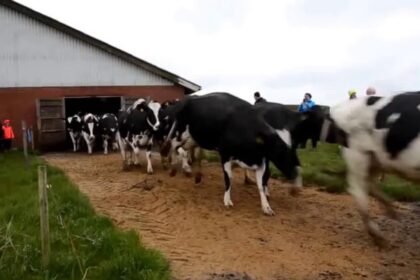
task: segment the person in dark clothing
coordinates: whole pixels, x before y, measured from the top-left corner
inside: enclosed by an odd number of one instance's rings
[[[254,95],[255,103],[253,104],[256,104],[261,102],[265,102],[267,101],[263,98],[261,96],[259,92],[255,92]]]

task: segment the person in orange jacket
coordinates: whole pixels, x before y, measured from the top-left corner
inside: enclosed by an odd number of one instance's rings
[[[6,119],[7,120],[4,120],[2,128],[3,132],[3,145],[5,150],[10,150],[12,146],[12,141],[14,138],[14,134],[13,129],[10,124],[10,120]]]

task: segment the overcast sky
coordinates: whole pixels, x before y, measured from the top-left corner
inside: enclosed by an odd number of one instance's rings
[[[227,91],[250,101],[254,92],[258,90],[268,100],[283,103],[299,103],[305,92],[311,92],[316,103],[331,105],[348,98],[347,91],[351,88],[356,89],[359,95],[363,95],[367,86],[374,86],[380,94],[387,94],[403,90],[420,90],[420,0],[175,0],[17,0],[21,3],[145,60],[199,84],[203,87],[202,92]]]

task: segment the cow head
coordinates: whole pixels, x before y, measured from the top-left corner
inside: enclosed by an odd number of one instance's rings
[[[66,121],[67,121],[67,128],[68,132],[74,135],[74,136],[78,136],[81,132],[82,128],[82,118],[77,114],[74,115],[69,117],[68,117]]]
[[[95,130],[98,126],[98,118],[94,115],[90,113],[89,113],[84,116],[83,121],[84,130],[89,134],[89,139],[90,141],[94,141],[95,137]]]
[[[157,102],[152,101],[148,98],[149,99],[140,99],[135,102],[132,107],[132,110],[136,110],[141,112],[145,114],[147,123],[153,131],[157,131],[159,129],[160,123],[159,118],[159,114],[161,107],[161,105]]]
[[[291,145],[282,139],[281,135],[274,131],[269,132],[271,133],[265,133],[257,139],[260,145],[264,145],[265,154],[270,161],[275,165],[278,170],[282,172],[287,179],[294,179],[298,176],[297,172],[297,168],[299,164],[295,149],[292,148]]]

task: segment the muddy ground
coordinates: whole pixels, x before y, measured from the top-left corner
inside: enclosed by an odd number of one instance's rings
[[[226,210],[223,204],[223,179],[219,164],[209,163],[204,165],[204,177],[201,185],[194,185],[193,180],[180,174],[172,178],[162,168],[159,161],[155,161],[155,175],[145,175],[146,166],[127,172],[122,171],[119,155],[51,154],[45,156],[49,163],[63,169],[66,173],[90,199],[98,213],[108,215],[120,228],[137,230],[146,246],[158,249],[170,260],[176,279],[211,279],[215,280],[238,279],[420,279],[420,206],[415,204],[397,204],[401,220],[396,222],[383,217],[378,205],[372,201],[372,213],[390,242],[388,249],[380,249],[374,246],[364,230],[352,199],[349,195],[335,195],[322,192],[313,187],[307,187],[299,197],[289,196],[286,183],[275,180],[271,181],[270,204],[276,213],[274,217],[264,216],[261,210],[259,196],[255,187],[243,185],[243,171],[235,169],[232,196],[234,207]]]

